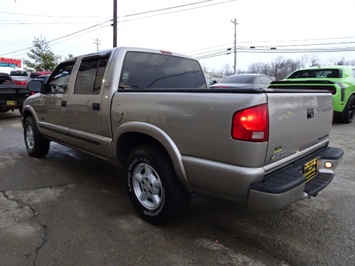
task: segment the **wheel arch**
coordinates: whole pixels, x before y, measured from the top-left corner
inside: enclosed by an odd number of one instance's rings
[[[114,136],[118,136],[114,140],[115,153],[116,157],[122,165],[125,165],[127,159],[131,151],[137,147],[147,145],[152,146],[156,149],[158,149],[166,154],[170,160],[179,179],[183,186],[187,191],[191,191],[191,190],[188,184],[184,167],[182,163],[182,157],[178,148],[171,138],[162,130],[154,125],[142,122],[127,122],[119,127],[115,133],[114,131]]]
[[[37,116],[35,111],[32,106],[25,106],[23,107],[22,116],[22,125],[24,125],[24,123],[27,117],[32,116],[35,121],[38,126],[38,116]]]

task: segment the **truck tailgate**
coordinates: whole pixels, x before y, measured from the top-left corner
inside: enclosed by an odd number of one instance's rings
[[[323,142],[328,139],[332,124],[333,109],[332,108],[332,98],[330,93],[322,92],[317,93],[313,92],[293,92],[289,89],[288,93],[268,93],[269,119],[269,142],[265,161],[265,165],[270,164],[302,151],[318,143]],[[317,144],[314,149],[319,148]]]

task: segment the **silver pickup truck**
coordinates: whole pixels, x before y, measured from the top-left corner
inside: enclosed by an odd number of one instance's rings
[[[51,140],[124,166],[127,173],[127,187],[130,199],[138,214],[148,222],[158,225],[171,221],[181,214],[188,203],[191,193],[201,193],[228,200],[245,203],[249,207],[264,210],[278,209],[290,203],[316,195],[332,181],[335,170],[343,154],[342,150],[328,147],[329,135],[332,125],[332,95],[326,91],[267,89],[215,89],[207,88],[205,77],[200,65],[194,58],[165,51],[123,47],[71,58],[59,64],[46,82],[35,80],[29,82],[26,88],[35,93],[25,101],[23,112],[24,142],[30,156],[39,157],[47,155]]]

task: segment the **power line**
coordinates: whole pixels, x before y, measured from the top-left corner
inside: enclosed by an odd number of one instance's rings
[[[140,18],[128,19],[121,20],[118,22],[126,22],[134,20],[144,19],[147,18],[154,17],[171,14],[176,13],[193,10],[205,7],[213,6],[217,5],[224,4],[231,2],[235,2],[237,0],[227,0],[227,1],[216,3],[206,5],[190,8],[183,9],[175,11],[167,12],[159,14],[147,16],[141,17]],[[126,17],[128,16],[124,16],[123,18]]]
[[[284,54],[299,53],[328,53],[349,52],[355,52],[354,47],[345,47],[341,48],[331,48],[321,49],[317,48],[309,49],[278,49],[274,50],[266,49],[240,49],[236,51],[239,53],[269,53],[276,54],[280,53]],[[227,50],[215,50],[210,53],[206,53],[199,56],[194,56],[199,60],[206,59],[219,56],[225,55],[229,55],[231,52]]]
[[[79,22],[71,21],[59,22],[61,21],[47,22],[15,22],[17,23],[11,22],[4,22],[0,21],[2,25],[27,25],[44,24],[86,24],[95,22],[93,21],[83,21]]]
[[[355,42],[342,42],[340,43],[331,43],[309,44],[301,44],[290,46],[286,46],[288,45],[283,46],[271,47],[275,49],[271,49],[270,47],[264,48],[266,47],[239,47],[235,50],[239,53],[285,53],[283,54],[292,53],[320,53],[333,52],[331,53],[338,52],[355,52],[355,46],[338,47],[334,47],[320,48],[321,47],[303,48],[303,49],[300,47],[312,46],[317,46],[345,44],[354,44]],[[232,44],[223,48],[210,50],[197,53],[186,53],[198,59],[203,59],[225,55],[230,54],[232,49]],[[299,47],[301,48],[286,48],[288,47]]]
[[[5,14],[17,15],[24,16],[40,17],[53,18],[78,18],[78,16],[56,16],[50,15],[52,16],[46,15],[32,14],[18,13],[10,12],[6,12],[0,11],[0,13]],[[80,18],[99,18],[96,16],[80,16]]]
[[[272,41],[273,45],[279,48],[275,51],[269,51],[264,49],[259,51],[256,49],[248,51],[243,48],[238,48],[237,51],[241,53],[299,53],[314,52],[318,51],[323,52],[341,52],[340,48],[333,48],[333,50],[315,50],[315,48],[304,50],[278,49],[284,47],[311,46],[346,44],[350,44],[355,42],[326,43],[298,44],[283,44],[289,42],[300,42],[328,40],[349,39],[355,37],[334,37],[332,38],[326,38],[295,40],[282,40]],[[129,19],[119,21],[120,23],[140,19],[141,19],[186,11],[216,5],[223,4],[236,1],[237,0],[232,0],[204,5],[191,8],[182,9],[149,16],[146,16],[138,18],[134,18],[134,16],[139,16],[156,12],[160,12],[195,5],[200,5],[209,2],[214,2],[214,0],[204,1],[196,2],[184,5],[175,6],[126,15],[121,18],[126,18],[133,17]],[[101,29],[110,26],[109,24],[105,25],[107,22],[112,22],[112,18],[105,21],[86,28],[57,38],[49,41],[53,45],[58,44]],[[188,55],[193,52],[197,52],[213,48],[222,47],[226,47],[223,49],[194,54],[199,56],[201,59],[229,54],[228,53],[227,49],[231,47],[230,42],[229,44],[219,45],[187,52]],[[252,41],[247,42],[238,42],[238,44],[263,43],[271,43],[271,41]],[[6,55],[28,50],[29,48],[22,49],[4,54]],[[349,47],[344,49],[347,51],[353,51],[355,48]],[[61,17],[70,17],[68,16],[58,16]],[[55,16],[46,16],[50,18]],[[279,45],[275,45],[276,42]],[[0,12],[1,13],[7,13],[5,12]]]
[[[79,33],[83,32],[96,27],[101,26],[105,23],[109,22],[112,20],[108,20],[103,22],[86,28],[69,34],[65,35],[49,41],[47,42],[49,43],[62,39],[63,39],[70,36],[75,35]],[[31,48],[30,47],[26,48],[25,48],[18,50],[2,54],[5,55],[11,54],[15,53],[25,51]],[[86,34],[89,32],[84,33]]]
[[[216,1],[214,0],[205,0],[207,1],[203,1],[191,3],[177,6],[169,7],[160,9],[152,10],[138,13],[130,14],[123,17],[127,17],[141,15],[156,12],[165,11],[167,10],[179,8],[193,5],[200,4],[202,3]]]
[[[207,2],[212,2],[216,0],[207,0],[205,1],[196,2],[188,4],[170,7],[154,10],[132,14],[130,14],[123,17],[128,17],[137,16],[137,15],[150,13],[163,11],[165,10],[169,10],[178,8],[188,6],[199,4]],[[87,30],[91,28],[96,27],[103,24],[108,22],[112,22],[112,19],[109,19],[103,22],[86,28],[70,34],[63,36],[57,38],[52,40],[48,41],[48,43],[58,40],[66,38],[66,37],[74,35]],[[237,1],[235,0],[227,0],[229,1],[215,3],[208,5],[200,6],[198,7],[175,11],[156,15],[157,16],[163,15],[180,12],[186,11],[194,9],[201,8],[214,5],[223,4],[230,2]],[[28,48],[30,47],[18,50],[2,54],[6,55],[24,51],[25,51],[31,48]],[[135,20],[134,17],[133,19],[129,19],[120,21],[121,22],[125,22]],[[142,19],[151,17],[153,16],[145,16],[147,17],[136,18],[138,19]],[[100,29],[103,28],[102,26]]]
[[[247,41],[239,42],[237,43],[241,45],[243,44],[264,43],[272,43],[274,47],[275,46],[277,47],[298,46],[319,45],[335,44],[339,44],[339,42],[335,43],[326,43],[306,44],[301,44],[281,45],[274,45],[275,43],[286,42],[295,42],[296,40],[278,40],[274,41]],[[220,47],[231,47],[233,43],[225,43],[227,44],[222,44],[204,48],[188,51],[184,52],[187,54],[191,54],[192,53],[210,49]],[[347,39],[355,39],[355,36],[350,36],[352,37],[346,36],[348,37],[341,37],[323,38],[309,39],[297,40],[298,41],[305,41],[303,42],[312,41],[328,40]],[[342,42],[342,44],[349,43],[354,43],[352,42]]]

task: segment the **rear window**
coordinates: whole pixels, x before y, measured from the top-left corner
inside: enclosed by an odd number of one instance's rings
[[[254,83],[254,79],[257,77],[253,75],[231,75],[233,76],[229,76],[221,80],[219,83],[235,83],[246,84],[250,84]]]
[[[207,88],[204,75],[199,63],[195,60],[170,55],[140,52],[127,52],[124,61],[120,79],[120,88],[135,88],[139,89],[154,88]]]
[[[28,75],[26,71],[11,71],[10,74],[12,76],[22,76],[27,77]]]
[[[311,69],[307,70],[300,70],[293,73],[288,77],[288,79],[307,78],[341,78],[342,76],[342,71],[339,69]]]
[[[8,74],[0,74],[0,85],[12,85],[13,83],[12,79],[11,78]]]

